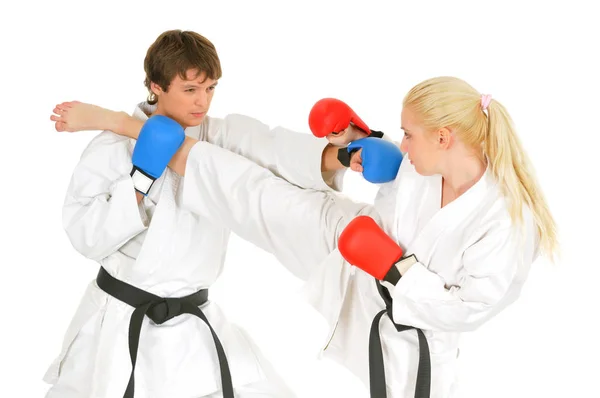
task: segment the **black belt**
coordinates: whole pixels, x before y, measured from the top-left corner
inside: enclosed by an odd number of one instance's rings
[[[101,267],[96,280],[99,288],[115,298],[135,308],[131,316],[129,326],[129,347],[132,369],[129,381],[123,398],[134,398],[134,374],[141,329],[144,316],[148,317],[157,324],[161,324],[173,318],[183,314],[189,314],[194,315],[203,320],[210,329],[217,351],[221,373],[222,390],[224,398],[234,398],[232,381],[226,356],[222,346],[216,334],[205,315],[198,307],[208,301],[208,290],[204,289],[190,295],[179,298],[163,298],[142,290],[117,279],[111,276],[105,269]]]
[[[369,342],[369,363],[370,385],[370,394],[371,398],[387,398],[384,364],[381,340],[379,332],[379,323],[382,316],[386,313],[398,332],[413,329],[417,330],[419,342],[419,360],[415,393],[415,398],[430,398],[431,374],[431,368],[429,348],[427,340],[422,330],[415,327],[396,324],[393,320],[392,313],[392,299],[387,289],[376,279],[377,288],[386,305],[386,309],[379,312],[375,317],[371,326]]]

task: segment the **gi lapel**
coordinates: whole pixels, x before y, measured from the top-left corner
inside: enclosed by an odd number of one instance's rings
[[[433,207],[431,200],[435,200],[437,204],[437,211],[433,215],[414,236],[407,246],[407,254],[414,253],[422,264],[427,266],[437,243],[445,231],[456,229],[460,223],[464,221],[470,213],[474,212],[481,205],[494,182],[489,167],[481,178],[475,184],[459,197],[441,209],[441,177],[429,181],[428,189],[423,192],[429,196],[427,200],[432,209]],[[403,225],[398,225],[399,231]]]

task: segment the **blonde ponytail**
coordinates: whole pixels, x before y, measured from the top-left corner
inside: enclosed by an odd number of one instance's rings
[[[512,120],[504,107],[499,102],[492,100],[487,110],[488,116],[487,138],[484,143],[484,149],[491,163],[491,170],[501,184],[510,205],[510,214],[513,220],[521,220],[521,210],[524,203],[531,209],[540,234],[540,248],[551,257],[558,249],[556,226],[543,194],[536,180],[533,167],[516,133]]]
[[[462,80],[451,77],[439,77],[422,82],[409,91],[403,102],[405,107],[409,106],[418,113],[426,128],[436,129],[442,127],[447,127],[458,132],[463,142],[475,148],[482,147],[490,162],[491,171],[497,180],[508,202],[510,217],[517,223],[522,222],[522,210],[524,205],[529,206],[540,233],[540,249],[552,258],[558,249],[556,226],[543,194],[536,180],[533,168],[523,148],[514,128],[512,120],[506,110],[498,101],[486,99],[487,110],[482,110],[482,96],[472,87]]]

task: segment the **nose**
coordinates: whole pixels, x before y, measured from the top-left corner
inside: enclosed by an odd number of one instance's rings
[[[408,145],[405,137],[403,137],[401,143],[400,148],[401,152],[406,153],[408,152]]]
[[[207,108],[208,104],[208,93],[200,91],[199,89],[200,92],[196,98],[196,106],[200,107],[204,110]]]

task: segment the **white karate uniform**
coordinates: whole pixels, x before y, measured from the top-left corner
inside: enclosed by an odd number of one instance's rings
[[[407,255],[415,254],[418,260],[391,290],[395,323],[422,328],[429,343],[432,376],[431,397],[450,397],[455,395],[455,370],[461,332],[474,330],[517,299],[538,251],[538,234],[530,209],[523,209],[523,228],[512,226],[506,203],[489,169],[472,188],[441,209],[441,176],[420,176],[407,159],[403,161],[395,181],[381,185],[374,206],[357,203],[332,190],[326,192],[300,189],[242,158],[207,143],[198,143],[189,153],[181,206],[199,215],[221,221],[239,235],[274,254],[282,264],[306,280],[305,289],[309,302],[324,316],[331,328],[322,353],[342,364],[369,385],[369,363],[368,346],[370,326],[376,314],[385,308],[373,277],[345,262],[337,249],[337,238],[347,223],[359,214],[370,215],[402,247]],[[412,397],[414,393],[419,350],[416,330],[398,332],[386,314],[380,324],[388,397]],[[222,164],[229,165],[218,180],[207,177],[222,169]],[[313,173],[313,179],[319,179],[319,173]]]
[[[135,141],[105,130],[94,138],[83,153],[70,182],[63,209],[63,225],[74,247],[86,257],[95,260],[116,278],[161,297],[182,297],[211,286],[222,272],[230,229],[218,219],[194,214],[181,206],[182,178],[167,168],[138,207],[131,177],[131,156]],[[113,398],[123,396],[131,371],[128,343],[128,327],[133,308],[109,295],[99,288],[94,280],[89,285],[65,335],[62,350],[43,378],[52,385],[46,398]],[[215,346],[208,328],[199,318],[185,314],[157,326],[146,317],[143,322],[135,375],[135,398],[191,398],[220,396],[221,382]],[[314,179],[315,173],[320,175],[321,154],[326,143],[306,133],[296,133],[280,128],[271,129],[257,120],[239,115],[232,115],[222,119],[206,118],[200,126],[185,129],[186,135],[215,144],[245,156],[294,184],[315,189],[329,189],[323,178],[333,184],[340,179],[333,174]],[[210,294],[209,301],[201,307],[225,348],[237,397],[293,397],[247,334],[240,328],[228,322],[216,303],[210,301]],[[145,121],[154,108],[141,103],[134,112],[135,117]],[[221,163],[220,169],[205,178],[219,180],[229,166]]]

